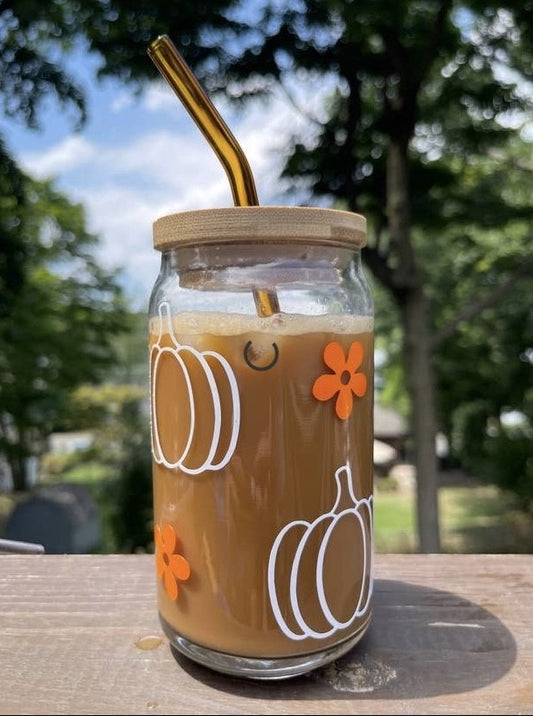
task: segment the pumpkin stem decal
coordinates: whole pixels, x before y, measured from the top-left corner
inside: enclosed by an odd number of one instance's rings
[[[177,468],[188,474],[199,474],[207,470],[214,471],[219,470],[227,464],[234,453],[240,426],[240,404],[237,382],[233,371],[227,360],[220,354],[214,351],[199,351],[191,346],[181,345],[176,338],[173,330],[168,303],[164,302],[159,307],[159,334],[151,349],[150,362],[151,432],[153,461],[170,469]],[[190,455],[194,439],[199,426],[197,407],[200,399],[195,393],[195,382],[202,383],[211,403],[212,413],[212,430],[206,445],[195,446],[195,455],[200,454],[200,465],[192,465]],[[231,414],[229,437],[222,439],[223,413],[229,401]],[[171,387],[179,385],[187,398],[183,401],[178,401]],[[172,416],[174,429],[164,432],[161,426],[169,423],[168,414]],[[165,412],[168,420],[160,420],[158,411]]]
[[[271,549],[268,567],[268,588],[271,606],[276,620],[283,633],[290,639],[297,640],[308,638],[323,639],[349,626],[358,618],[364,616],[369,607],[373,584],[372,518],[372,496],[358,500],[354,494],[350,467],[347,463],[335,472],[337,494],[331,511],[319,516],[312,522],[297,520],[288,523],[278,534]],[[339,556],[331,546],[335,533],[342,526],[355,529],[360,547],[360,556],[340,567],[355,572],[357,577],[357,586],[350,595],[349,613],[341,616],[335,614],[336,607],[329,603],[327,592],[327,562],[333,559],[338,562]],[[300,590],[300,570],[306,551],[319,534],[314,578],[317,602],[320,608],[322,621],[329,625],[324,629],[315,628],[304,615]],[[301,534],[290,566],[289,599],[291,614],[284,616],[280,607],[279,592],[281,585],[277,580],[276,567],[290,534],[294,537],[295,530]],[[347,496],[352,504],[346,508],[340,508],[341,502]],[[297,623],[298,631],[292,623]]]

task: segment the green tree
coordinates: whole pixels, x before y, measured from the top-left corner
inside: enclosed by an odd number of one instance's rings
[[[417,512],[421,551],[440,551],[435,446],[437,408],[432,305],[428,290],[427,247],[452,218],[468,217],[476,187],[467,184],[459,194],[451,158],[468,164],[504,145],[515,129],[502,121],[531,109],[531,98],[520,87],[533,73],[533,11],[530,0],[507,0],[497,3],[478,0],[374,0],[370,3],[318,0],[245,3],[232,0],[214,0],[208,4],[147,2],[136,0],[86,0],[83,4],[57,0],[44,4],[30,1],[18,5],[4,4],[12,52],[2,55],[9,62],[17,48],[32,47],[38,56],[34,63],[19,62],[13,69],[13,87],[29,92],[30,101],[12,104],[12,111],[23,112],[29,120],[47,82],[55,87],[60,100],[68,99],[81,109],[79,98],[68,78],[53,83],[54,72],[39,74],[39,59],[50,57],[50,47],[82,34],[104,60],[99,73],[137,82],[157,75],[146,59],[146,45],[159,33],[169,33],[210,92],[223,91],[237,99],[260,94],[294,77],[332,79],[333,89],[326,101],[324,122],[312,123],[306,136],[295,137],[285,172],[299,189],[306,187],[308,201],[333,204],[363,213],[369,218],[369,244],[365,251],[366,264],[393,299],[401,323],[403,368],[408,390],[417,474]],[[439,190],[458,199],[451,218],[437,200]],[[34,66],[45,84],[16,82]],[[491,211],[497,229],[501,212]],[[461,318],[462,305],[454,305],[456,317]],[[455,331],[459,324],[454,316],[450,324]]]
[[[10,465],[15,490],[26,489],[26,458],[43,452],[47,437],[61,419],[67,405],[70,391],[79,384],[103,379],[113,359],[112,337],[127,326],[121,295],[113,274],[100,269],[94,258],[95,237],[86,231],[83,207],[71,203],[48,182],[36,182],[25,177],[22,203],[19,211],[10,213],[12,221],[17,220],[17,241],[24,254],[22,279],[9,296],[9,313],[0,317],[0,449]]]
[[[532,146],[514,139],[504,153],[448,162],[448,170],[455,173],[454,189],[443,192],[438,186],[427,191],[428,201],[440,206],[448,221],[436,234],[428,225],[422,234],[415,232],[415,239],[425,267],[427,293],[431,311],[433,360],[436,373],[439,429],[446,434],[454,458],[470,471],[515,491],[526,508],[533,497],[533,484],[530,471],[533,466],[533,408],[532,404],[533,368],[532,350],[533,336],[530,289],[533,266],[533,239],[529,188],[533,171]],[[404,400],[404,375],[401,366],[401,346],[395,325],[394,308],[381,292],[376,292],[378,299],[378,331],[388,350],[384,374],[383,399],[389,403]],[[512,429],[504,427],[507,413],[522,415],[522,425]],[[469,204],[468,212],[456,210],[466,199]]]
[[[69,415],[69,422],[63,427],[90,430],[93,436],[93,443],[82,456],[84,460],[93,459],[106,465],[112,476],[100,487],[99,498],[101,509],[109,534],[109,550],[123,552],[146,551],[153,548],[153,513],[151,471],[150,438],[147,414],[142,407],[147,404],[147,385],[105,383],[99,386],[81,385],[71,395]]]
[[[112,336],[125,328],[124,310],[115,275],[99,268],[93,256],[97,239],[86,231],[83,207],[71,203],[48,182],[34,182],[18,168],[0,136],[0,208],[0,450],[10,464],[15,490],[25,490],[27,458],[42,452],[48,434],[61,419],[71,389],[81,382],[103,379],[113,357]],[[81,25],[75,3],[58,2],[3,2],[0,6],[0,107],[4,116],[19,120],[32,129],[38,128],[41,105],[53,95],[72,117],[74,126],[81,126],[86,116],[85,101],[82,92],[62,66],[62,59],[79,35]]]
[[[115,551],[124,552],[153,552],[153,512],[150,437],[146,425],[137,432],[138,439],[134,441],[128,441],[125,445],[125,454],[120,477],[111,496],[112,504],[110,519],[115,545]]]
[[[11,304],[24,279],[24,268],[25,250],[19,234],[19,214],[21,205],[24,200],[24,176],[15,163],[7,154],[0,139],[0,245],[2,249],[0,255],[0,318],[8,315],[11,309]]]
[[[533,172],[533,152],[531,146],[515,140],[505,154],[486,157],[476,164],[463,167],[462,185],[474,184],[478,199],[472,191],[470,217],[476,217],[476,208],[483,207],[476,222],[449,225],[442,239],[456,248],[442,271],[438,260],[427,264],[431,267],[430,296],[435,327],[433,341],[439,400],[439,411],[442,429],[447,433],[453,454],[471,471],[517,493],[526,510],[533,499],[533,316],[531,312],[531,278],[533,274],[533,233],[530,189]],[[521,419],[515,427],[507,426],[505,418],[510,413]],[[462,306],[460,312],[450,307]]]
[[[440,551],[435,444],[437,424],[436,380],[433,367],[433,325],[424,248],[450,220],[432,197],[450,190],[458,200],[454,209],[466,219],[471,209],[470,201],[481,187],[463,186],[463,197],[454,185],[455,171],[441,158],[470,161],[502,146],[515,131],[500,120],[531,108],[530,99],[520,88],[520,81],[531,76],[532,11],[530,3],[514,2],[495,3],[403,0],[366,3],[309,0],[297,4],[290,2],[266,2],[245,8],[232,2],[211,8],[207,19],[200,8],[195,16],[193,5],[180,26],[175,9],[147,8],[137,17],[130,2],[114,3],[118,16],[106,25],[93,23],[89,31],[92,44],[110,60],[109,71],[120,70],[126,78],[137,53],[132,45],[124,52],[124,28],[136,25],[139,48],[150,40],[150,32],[169,32],[210,91],[222,89],[241,97],[263,92],[293,76],[335,78],[335,87],[328,98],[327,117],[305,137],[295,138],[286,171],[300,190],[304,180],[311,201],[324,201],[364,213],[369,218],[370,238],[365,254],[367,266],[393,297],[402,328],[403,369],[409,395],[417,479],[417,514],[421,550]],[[494,227],[502,226],[499,212],[493,210]]]
[[[137,385],[147,390],[149,378],[149,354],[147,340],[147,320],[146,311],[129,312],[128,325],[128,331],[118,335],[114,343],[116,349],[117,361],[110,374],[110,379],[115,383],[125,385]]]

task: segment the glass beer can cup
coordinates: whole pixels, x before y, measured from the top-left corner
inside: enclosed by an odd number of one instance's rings
[[[361,250],[366,240],[366,222],[363,216],[342,210],[300,207],[253,206],[188,211],[161,217],[154,222],[154,247],[162,253],[161,268],[150,297],[149,322],[151,430],[155,554],[158,610],[162,628],[176,651],[219,672],[257,679],[280,679],[299,675],[328,663],[346,653],[364,634],[371,618],[373,581],[373,300],[361,266]]]

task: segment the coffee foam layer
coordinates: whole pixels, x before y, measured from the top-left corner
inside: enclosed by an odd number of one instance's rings
[[[358,316],[346,314],[336,315],[332,314],[312,316],[297,314],[280,313],[269,317],[263,317],[241,314],[226,314],[214,312],[184,312],[172,316],[172,328],[175,333],[224,335],[228,336],[249,333],[259,333],[283,335],[300,335],[312,333],[354,334],[373,331],[374,322],[372,316]],[[150,321],[150,332],[155,333],[165,333],[169,329],[167,317],[153,317]]]

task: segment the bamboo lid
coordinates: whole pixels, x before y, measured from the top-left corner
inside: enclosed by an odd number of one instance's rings
[[[306,242],[357,247],[363,247],[366,243],[366,219],[361,215],[347,211],[317,207],[277,206],[240,206],[179,212],[159,218],[153,223],[153,242],[156,249],[163,250],[179,246],[239,242],[261,243],[276,242],[302,243]]]

